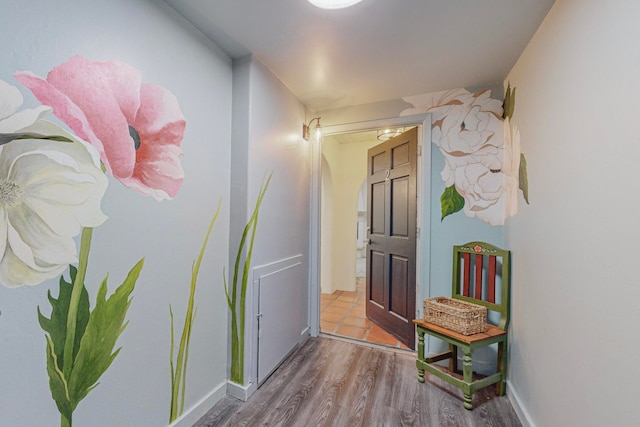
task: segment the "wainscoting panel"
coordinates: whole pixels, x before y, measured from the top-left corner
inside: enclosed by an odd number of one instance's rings
[[[296,346],[307,338],[309,333],[308,322],[308,290],[306,269],[303,255],[299,255],[270,264],[253,268],[254,291],[257,296],[256,312],[257,332],[257,379],[259,385],[272,373]]]

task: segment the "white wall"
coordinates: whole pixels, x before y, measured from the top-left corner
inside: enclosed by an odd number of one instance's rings
[[[331,228],[327,231],[332,234],[328,242],[322,241],[322,247],[326,246],[325,243],[330,244],[331,250],[330,272],[331,292],[337,290],[354,291],[356,287],[356,235],[358,195],[363,182],[366,178],[367,166],[367,150],[371,147],[377,145],[380,141],[375,140],[369,142],[342,144],[329,135],[324,138],[322,149],[323,155],[331,172],[331,180],[333,188],[330,201],[323,200],[323,203],[329,203],[331,207],[330,216]]]
[[[322,155],[321,164],[321,212],[320,219],[321,223],[320,238],[320,264],[321,292],[329,294],[333,293],[335,289],[333,284],[332,271],[333,223],[333,182],[329,165],[325,157]]]
[[[304,107],[282,83],[261,63],[249,55],[234,62],[234,99],[234,111],[232,168],[242,172],[232,172],[233,180],[232,187],[236,193],[231,210],[231,230],[229,258],[229,265],[233,266],[242,230],[252,213],[264,173],[274,173],[261,207],[253,251],[252,268],[284,260],[297,255],[303,255],[303,269],[308,272],[310,204],[310,145],[302,139],[302,126],[305,111]],[[254,303],[251,290],[247,294],[247,318],[245,372],[245,383],[255,382],[255,343],[253,339],[255,320],[252,310]],[[290,323],[298,324],[301,332],[308,329],[308,282],[294,284],[301,288],[299,305],[305,310],[293,310],[282,315],[291,315]]]
[[[637,339],[640,319],[636,247],[640,236],[637,211],[640,206],[637,190],[640,137],[638,130],[640,87],[640,55],[635,46],[640,38],[640,3],[634,0],[599,1],[595,0],[558,0],[507,78],[513,87],[518,87],[514,121],[521,130],[522,151],[527,155],[531,205],[510,221],[506,228],[506,240],[513,253],[513,282],[510,386],[533,425],[541,426],[609,426],[636,425],[638,418],[636,399],[640,375],[637,363],[640,346]]]
[[[252,210],[264,172],[273,171],[273,178],[263,204],[260,219],[263,226],[257,230],[260,242],[254,249],[254,265],[259,265],[288,257],[294,254],[307,253],[309,246],[309,199],[310,177],[310,145],[302,139],[302,124],[304,120],[305,108],[300,102],[264,65],[254,58],[251,63],[250,80],[251,95],[249,149],[248,159],[249,179],[249,203],[248,210]]]
[[[97,386],[79,406],[74,415],[74,426],[159,426],[168,424],[170,397],[169,352],[170,348],[169,303],[173,307],[177,329],[181,329],[187,302],[192,262],[198,254],[207,227],[220,197],[223,203],[220,217],[215,227],[201,268],[196,302],[198,309],[192,332],[185,409],[189,408],[220,386],[224,387],[227,376],[227,311],[221,280],[222,268],[228,260],[229,187],[231,126],[231,61],[164,3],[147,0],[57,0],[0,0],[0,23],[3,49],[0,64],[0,78],[19,87],[12,73],[27,69],[43,76],[52,68],[78,54],[92,60],[118,59],[141,70],[143,81],[163,86],[174,94],[186,119],[182,163],[185,173],[184,183],[175,200],[159,202],[131,191],[112,178],[101,206],[110,219],[94,231],[88,271],[87,285],[93,306],[97,286],[108,272],[110,293],[138,259],[145,256],[145,264],[133,294],[133,300],[127,316],[129,323],[117,344],[122,350]],[[48,314],[47,290],[57,295],[57,280],[50,280],[32,288],[0,289],[0,426],[49,426],[59,424],[58,411],[50,395],[45,362],[45,338],[37,320],[36,307]],[[35,98],[22,86],[26,109],[37,106]]]

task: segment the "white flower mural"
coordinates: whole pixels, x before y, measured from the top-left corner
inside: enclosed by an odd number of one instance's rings
[[[519,131],[511,121],[516,91],[508,87],[504,103],[490,97],[491,91],[470,92],[464,89],[458,89],[403,98],[415,107],[404,110],[401,115],[419,114],[428,112],[432,114],[432,142],[439,147],[445,159],[445,167],[441,173],[446,189],[441,197],[442,218],[461,210],[469,217],[479,219],[493,226],[503,225],[506,218],[516,215],[518,208],[518,190],[521,189],[528,204],[528,189],[525,160],[521,153]]]
[[[12,288],[35,285],[60,275],[57,299],[49,291],[48,298],[51,309],[48,317],[38,309],[38,320],[46,338],[46,361],[51,395],[60,413],[60,426],[72,427],[74,412],[81,401],[94,389],[121,349],[116,347],[116,342],[127,324],[126,315],[131,302],[130,298],[144,265],[144,257],[135,264],[119,286],[107,297],[108,279],[104,279],[98,287],[94,306],[90,306],[88,290],[85,282],[93,231],[107,219],[100,207],[111,174],[126,186],[141,194],[158,200],[173,199],[181,187],[184,175],[180,162],[182,141],[186,123],[173,93],[158,85],[142,83],[141,72],[129,65],[115,60],[91,61],[77,55],[50,71],[45,79],[29,71],[15,72],[14,77],[29,89],[42,104],[33,109],[18,110],[23,101],[20,90],[0,80],[0,284]],[[50,112],[70,128],[71,132],[41,118]],[[187,370],[188,341],[182,346],[181,373]],[[197,271],[193,271],[191,299],[195,290]],[[188,312],[189,326],[194,316]],[[183,394],[186,382],[180,381]]]
[[[0,133],[8,139],[19,138],[17,142],[0,146],[0,255],[0,283],[8,287],[35,285],[61,274],[69,264],[77,262],[77,250],[74,238],[86,227],[95,227],[103,223],[107,218],[101,211],[100,204],[108,184],[107,178],[101,170],[98,154],[90,145],[78,139],[55,124],[40,119],[52,109],[42,106],[35,109],[18,111],[23,99],[18,89],[0,80]]]

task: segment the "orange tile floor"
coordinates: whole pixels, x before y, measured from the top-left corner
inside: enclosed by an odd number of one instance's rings
[[[321,332],[351,338],[368,342],[406,349],[410,349],[396,338],[366,318],[365,309],[365,283],[363,278],[357,278],[356,291],[336,291],[331,294],[321,294],[321,311],[320,322]]]

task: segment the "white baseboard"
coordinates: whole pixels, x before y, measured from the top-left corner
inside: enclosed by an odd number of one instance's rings
[[[184,412],[182,416],[175,420],[169,427],[191,427],[201,418],[219,401],[227,394],[227,382],[225,381],[217,386],[208,394],[190,408]]]
[[[298,344],[300,344],[304,342],[308,339],[311,334],[311,331],[309,326],[307,326],[301,331],[300,338]]]
[[[514,389],[512,384],[507,380],[507,396],[513,407],[519,419],[524,427],[535,427],[535,425],[517,393]]]
[[[235,398],[246,402],[251,395],[257,390],[257,384],[253,382],[243,386],[233,382],[229,381],[227,384],[227,394]]]

